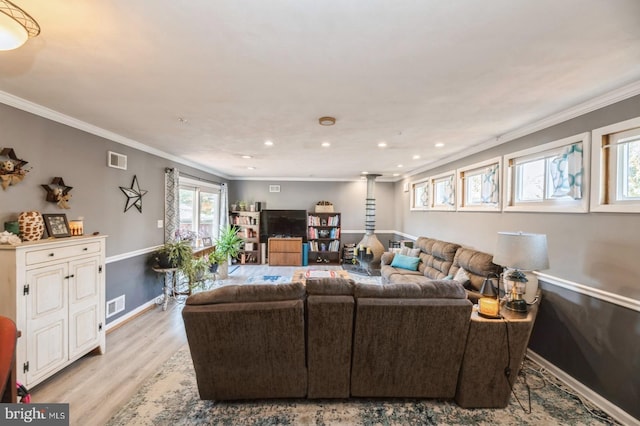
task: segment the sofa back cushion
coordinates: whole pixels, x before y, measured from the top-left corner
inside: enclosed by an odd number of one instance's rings
[[[308,295],[344,295],[349,296],[353,295],[355,282],[351,279],[337,278],[311,278],[306,280],[306,291]]]
[[[216,289],[200,292],[192,295],[187,298],[186,305],[205,305],[227,303],[263,302],[304,299],[305,293],[305,285],[299,282],[292,283],[276,285],[269,284],[247,285],[236,285],[224,286]]]
[[[462,247],[457,250],[450,273],[454,277],[460,268],[464,269],[469,278],[469,282],[467,285],[476,290],[479,290],[488,274],[493,273],[499,274],[502,268],[492,262],[493,256],[490,254],[467,248]]]
[[[419,237],[413,246],[421,249],[420,257],[421,261],[418,269],[427,277],[433,279],[442,279],[449,275],[457,249],[461,246],[457,244],[429,238],[423,237]]]
[[[409,299],[467,299],[466,291],[459,282],[451,280],[432,280],[427,282],[413,283],[409,282],[405,283],[401,283],[380,285],[356,283],[354,294],[356,298]]]

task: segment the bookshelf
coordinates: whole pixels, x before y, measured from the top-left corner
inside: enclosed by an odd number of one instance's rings
[[[309,246],[308,259],[309,265],[318,264],[340,264],[340,255],[341,245],[340,241],[341,235],[341,214],[332,212],[330,213],[308,213],[307,238]]]
[[[239,255],[238,260],[241,264],[260,264],[260,212],[240,211],[232,211],[230,215],[230,223],[238,228],[238,235],[244,242]]]

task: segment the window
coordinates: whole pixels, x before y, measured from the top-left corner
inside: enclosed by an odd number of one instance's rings
[[[640,118],[629,120],[592,131],[595,146],[592,167],[595,177],[592,190],[593,194],[591,209],[595,211],[640,212]]]
[[[220,186],[181,177],[179,188],[179,229],[180,235],[184,238],[203,238],[207,237],[215,240],[218,236],[220,225]]]
[[[589,133],[584,133],[504,156],[505,169],[504,180],[506,184],[504,199],[506,200],[505,211],[543,211],[566,212],[586,212],[588,208],[588,195],[586,191],[587,163],[589,148]]]
[[[428,185],[429,183],[428,178],[414,183],[411,186],[411,203],[410,210],[427,210],[429,207],[429,189]]]
[[[500,199],[501,173],[500,167],[501,158],[495,158],[463,168],[458,169],[458,207],[461,210],[474,211],[500,211]]]
[[[451,171],[446,173],[432,177],[430,180],[432,190],[431,209],[436,210],[455,210],[456,206],[455,201],[455,171]]]

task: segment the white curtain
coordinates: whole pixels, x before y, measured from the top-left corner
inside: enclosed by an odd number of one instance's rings
[[[220,186],[220,209],[219,213],[220,221],[220,229],[225,228],[229,223],[229,217],[228,194],[228,187],[226,183],[222,183]]]
[[[175,168],[165,168],[165,242],[174,241],[179,225],[179,171]]]
[[[499,185],[498,164],[490,165],[482,176],[481,195],[482,203],[491,204],[497,204],[499,201]]]

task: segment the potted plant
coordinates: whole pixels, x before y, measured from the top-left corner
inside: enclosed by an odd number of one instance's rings
[[[218,251],[217,248],[210,252],[208,256],[209,264],[209,271],[212,273],[217,273],[220,264],[224,263],[227,259],[227,255],[220,251]]]
[[[196,257],[191,260],[188,270],[184,271],[187,275],[189,279],[191,286],[199,282],[204,281],[205,275],[209,268],[209,258],[204,256],[199,256],[201,257]]]
[[[154,258],[158,266],[159,267],[164,269],[175,268],[183,269],[185,265],[189,265],[193,256],[193,251],[189,241],[187,240],[180,240],[176,241],[167,242],[155,253]]]
[[[238,256],[243,240],[238,235],[238,228],[234,226],[228,225],[222,228],[215,243],[216,248],[214,252],[220,252],[219,256],[225,260],[221,263],[223,267],[220,273],[221,278],[226,278],[227,273],[224,269],[224,266],[228,266],[228,260],[231,258],[235,258]]]

